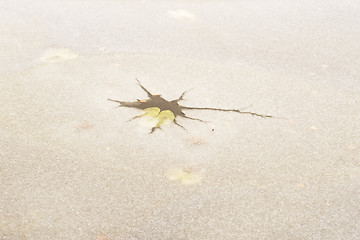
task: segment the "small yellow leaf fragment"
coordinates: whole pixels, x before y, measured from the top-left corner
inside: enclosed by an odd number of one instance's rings
[[[152,108],[148,108],[144,109],[145,113],[143,116],[147,116],[153,118],[157,121],[155,127],[158,128],[163,124],[167,122],[171,122],[174,121],[175,117],[175,116],[172,111],[168,110],[161,111],[160,108],[154,107],[150,107]]]
[[[175,117],[175,116],[172,111],[168,110],[163,110],[165,111],[161,111],[158,116],[159,122],[161,121],[162,122],[167,121],[165,120],[174,121]]]
[[[196,169],[188,168],[182,168],[184,169],[179,168],[175,168],[170,170],[166,173],[166,175],[167,179],[171,181],[175,181],[179,182],[183,185],[194,185],[200,183],[202,179],[201,173],[200,172],[195,170]]]
[[[174,121],[175,117],[175,116],[172,111],[168,110],[163,110],[165,111],[161,111],[157,117],[157,120],[158,122],[155,127],[159,127],[163,124],[167,122],[171,122]]]
[[[160,108],[154,107],[150,107],[152,108],[148,108],[144,109],[145,113],[144,116],[148,116],[151,117],[156,118],[160,112]]]
[[[141,100],[138,102],[142,102],[143,103],[148,101],[145,100]]]
[[[41,57],[41,61],[45,62],[49,62],[53,63],[57,62],[61,62],[69,60],[76,59],[78,56],[78,54],[72,52],[68,49],[62,48],[58,49],[50,49],[44,53]]]

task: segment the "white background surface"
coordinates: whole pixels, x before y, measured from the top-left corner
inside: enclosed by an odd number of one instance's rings
[[[359,187],[360,183],[359,54],[360,7],[357,1],[265,1],[10,1],[2,0],[0,10],[0,91],[0,178],[0,239],[356,239],[360,237]],[[285,119],[262,119],[234,113],[187,111],[187,115],[207,120],[207,124],[179,118],[188,131],[171,124],[149,136],[149,128],[143,120],[125,122],[142,111],[115,107],[107,98],[131,101],[147,97],[136,84],[135,77],[154,93],[161,93],[165,99],[175,99],[184,91],[192,88],[182,105],[236,108],[252,105],[249,110],[277,116]],[[202,178],[194,185],[184,185],[179,181],[170,181],[169,173],[175,169],[182,169]]]

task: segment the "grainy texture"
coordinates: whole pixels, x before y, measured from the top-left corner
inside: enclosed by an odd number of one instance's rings
[[[99,240],[138,239],[360,239],[360,114],[359,50],[360,8],[357,0],[343,2],[338,0],[302,1],[261,0],[253,1],[148,1],[88,0],[82,1],[32,0],[2,0],[0,8],[0,75],[0,239],[20,240],[59,239],[90,239]],[[147,135],[151,129],[145,120],[126,122],[131,117],[141,114],[141,110],[128,108],[117,109],[106,99],[120,97],[128,102],[147,97],[135,81],[137,77],[154,94],[162,93],[165,99],[176,99],[185,90],[193,88],[186,96],[183,106],[228,108],[252,106],[251,111],[279,116],[286,119],[264,118],[213,111],[191,111],[191,116],[209,123],[179,120],[179,124],[186,125],[187,132],[171,123],[161,130]]]

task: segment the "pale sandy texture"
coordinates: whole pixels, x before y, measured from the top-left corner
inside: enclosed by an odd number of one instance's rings
[[[360,130],[360,105],[359,82],[344,81],[344,86],[339,89],[341,81],[335,76],[357,77],[355,29],[359,25],[351,21],[358,9],[356,3],[342,6],[338,1],[322,1],[327,12],[334,13],[338,21],[311,15],[304,18],[303,14],[320,7],[279,1],[252,1],[226,2],[208,1],[171,3],[163,1],[129,3],[125,1],[95,1],[33,1],[33,5],[20,1],[4,1],[4,8],[18,13],[37,22],[36,30],[49,37],[47,42],[32,36],[34,43],[20,56],[15,46],[4,47],[5,62],[0,79],[0,182],[0,239],[257,239],[360,239]],[[188,131],[170,123],[149,136],[150,128],[140,120],[125,122],[142,111],[118,107],[106,98],[134,101],[147,97],[135,82],[136,77],[154,94],[159,93],[166,99],[177,99],[182,92],[191,88],[182,104],[192,106],[209,106],[227,108],[253,106],[248,110],[274,115],[280,118],[264,119],[232,113],[187,110],[187,115],[209,121],[204,123],[183,119],[178,120]],[[313,43],[308,45],[301,41],[301,35],[289,27],[276,34],[270,32],[283,24],[283,16],[291,19],[299,26],[313,28]],[[314,39],[326,33],[330,36],[327,40],[334,50],[315,51],[323,46]],[[315,69],[330,56],[334,57],[330,71],[324,74]],[[195,18],[171,17],[169,11],[182,15],[180,9],[189,12]],[[319,81],[306,75],[312,66],[323,79]],[[338,35],[344,36],[350,44],[331,44]],[[331,33],[315,24],[323,22],[334,27]],[[244,32],[230,29],[245,20]],[[248,8],[271,19],[254,18]],[[275,46],[268,40],[276,36],[284,43]],[[240,48],[237,39],[254,39]],[[66,17],[58,19],[49,13],[67,13]],[[260,49],[274,47],[276,51],[269,55]],[[17,30],[9,24],[7,37]],[[339,54],[344,48],[352,61]],[[263,39],[254,38],[251,32],[264,35]],[[280,14],[270,3],[283,8]],[[22,66],[20,59],[33,59]],[[51,56],[55,56],[56,61],[43,61]],[[340,26],[349,26],[344,35]],[[141,21],[149,28],[138,28]],[[9,17],[9,22],[16,22],[17,17]],[[289,48],[297,43],[295,53]],[[255,29],[261,25],[270,29]],[[169,36],[169,31],[180,35]]]
[[[41,52],[41,49],[46,46],[46,36],[39,28],[32,19],[22,15],[14,11],[7,11],[0,8],[0,29],[1,33],[0,42],[0,50],[1,54],[0,59],[0,74],[13,70],[16,70],[28,65],[37,60],[35,60]]]

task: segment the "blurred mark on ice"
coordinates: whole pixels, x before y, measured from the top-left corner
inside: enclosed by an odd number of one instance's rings
[[[179,10],[172,10],[168,11],[168,16],[175,19],[182,20],[196,20],[196,19],[195,15],[187,11],[182,9],[177,9]]]
[[[194,185],[200,183],[202,179],[202,173],[201,169],[200,169],[189,167],[185,168],[174,168],[169,170],[166,174],[166,178],[171,181],[178,182],[179,182],[183,185]]]
[[[104,240],[108,239],[106,235],[98,235],[96,238],[96,240]]]
[[[302,189],[306,187],[306,185],[302,183],[298,183],[297,186],[297,187]]]
[[[202,145],[206,143],[207,143],[207,142],[206,138],[199,136],[191,136],[189,137],[188,137],[184,140],[187,140],[185,141],[192,144],[193,145]]]
[[[44,53],[41,57],[41,61],[44,62],[49,62],[53,63],[57,62],[61,62],[78,58],[78,54],[72,52],[68,49],[62,48],[58,48],[60,49],[50,49]]]
[[[82,123],[76,126],[76,129],[77,131],[88,130],[94,127],[95,125],[90,123],[87,121],[83,121]]]

